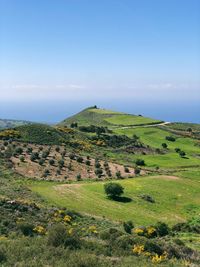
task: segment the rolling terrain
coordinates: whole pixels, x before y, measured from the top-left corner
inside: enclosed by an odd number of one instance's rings
[[[21,125],[0,130],[0,252],[0,261],[6,266],[13,266],[16,262],[26,267],[31,258],[31,250],[37,255],[37,266],[44,266],[44,261],[47,266],[94,266],[116,266],[120,267],[139,266],[191,266],[199,266],[200,260],[199,252],[200,246],[199,238],[200,230],[200,145],[198,124],[166,123],[154,119],[91,107],[53,126],[38,123]],[[110,182],[120,184],[124,191],[121,197],[111,198],[105,194],[104,186]],[[70,259],[69,265],[62,260],[66,257]],[[55,238],[61,233],[66,238]],[[51,257],[54,250],[55,256]]]

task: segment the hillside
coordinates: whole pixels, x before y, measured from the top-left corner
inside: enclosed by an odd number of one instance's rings
[[[4,119],[0,119],[0,130],[3,129],[13,128],[18,126],[30,124],[33,122],[30,122],[22,120],[14,120]]]
[[[161,121],[141,116],[142,115],[135,115],[112,111],[110,110],[102,109],[94,107],[89,107],[78,113],[66,119],[59,123],[59,125],[65,125],[69,126],[73,123],[77,123],[79,127],[80,126],[93,125],[102,126],[106,126],[110,128],[112,127],[121,126],[131,126],[144,125],[160,123]]]
[[[94,267],[98,266],[105,267],[155,266],[155,262],[167,267],[199,266],[200,260],[199,249],[200,221],[199,217],[200,207],[199,193],[200,163],[200,140],[198,140],[199,129],[197,125],[185,124],[161,124],[156,120],[108,110],[98,109],[93,107],[84,110],[61,123],[55,126],[51,126],[37,123],[18,126],[13,128],[0,130],[0,265],[8,267],[16,265],[25,266]],[[114,197],[106,195],[105,187],[110,184],[123,188],[123,193]],[[33,252],[36,256],[36,260],[32,259]],[[185,265],[186,261],[192,264]]]

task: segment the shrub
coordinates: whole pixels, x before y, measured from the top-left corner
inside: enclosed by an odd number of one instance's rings
[[[90,160],[86,160],[85,163],[86,165],[90,166],[91,163]]]
[[[81,179],[81,174],[78,174],[76,177],[77,181],[80,181]]]
[[[53,225],[50,229],[48,235],[48,245],[56,247],[63,245],[64,245],[65,239],[66,241],[67,236],[66,227],[65,229],[64,225],[60,224],[55,224],[57,225]]]
[[[62,159],[58,161],[58,164],[60,168],[63,168],[64,166],[64,160]]]
[[[157,242],[150,240],[146,240],[144,247],[145,250],[149,252],[158,254],[159,255],[163,254],[163,252],[164,252],[162,248],[158,243],[159,242]]]
[[[78,158],[77,156],[77,162],[82,163],[83,162],[83,158],[79,156]]]
[[[6,261],[6,255],[4,251],[2,251],[4,250],[0,248],[0,263],[2,263]]]
[[[158,222],[155,226],[157,234],[162,237],[163,236],[165,236],[169,234],[170,230],[167,224],[162,222]]]
[[[95,170],[95,174],[100,177],[103,173],[103,170],[99,168]]]
[[[110,228],[105,230],[104,229],[101,233],[100,231],[100,238],[103,240],[112,240],[116,239],[116,238],[121,236],[125,234],[124,233],[115,228]]]
[[[43,151],[41,157],[43,158],[47,158],[49,154],[49,152],[47,151]]]
[[[19,158],[21,162],[24,162],[25,160],[24,156],[20,156],[20,158]]]
[[[142,159],[136,159],[135,162],[136,165],[143,166],[145,165],[145,161]]]
[[[54,165],[55,163],[54,159],[50,159],[49,162],[50,165]]]
[[[183,151],[180,151],[179,154],[182,158],[183,157],[187,154]]]
[[[40,159],[39,161],[39,165],[41,165],[41,167],[44,163],[44,159]]]
[[[162,143],[162,147],[165,149],[168,147],[166,143]]]
[[[56,152],[59,152],[60,151],[60,147],[58,145],[55,149]]]
[[[69,156],[70,159],[74,160],[75,158],[75,154],[74,153],[70,153]]]
[[[106,194],[107,194],[107,196],[113,199],[120,196],[124,193],[124,189],[120,184],[116,183],[108,183],[104,185],[104,189]]]
[[[102,165],[98,162],[95,162],[95,168],[99,169],[101,166]]]
[[[123,223],[123,227],[126,233],[127,232],[129,234],[131,234],[132,230],[134,227],[133,223],[131,222],[133,221],[128,221]]]
[[[35,161],[35,160],[39,159],[39,155],[38,152],[34,152],[33,154],[32,152],[30,159],[32,160],[30,161]]]
[[[175,142],[176,141],[175,137],[171,136],[167,136],[164,138],[168,141]]]
[[[139,196],[144,200],[148,202],[155,203],[155,200],[149,195],[143,194]]]
[[[179,148],[175,148],[175,152],[178,153],[182,150]]]
[[[33,231],[34,227],[32,224],[26,223],[20,223],[19,225],[18,223],[18,228],[20,229],[23,234],[23,235],[27,236],[31,236],[33,235]]]
[[[134,169],[134,171],[135,175],[139,175],[141,171],[141,169],[137,167]]]
[[[21,154],[23,153],[23,149],[21,147],[17,147],[15,150],[15,153],[20,155]]]
[[[125,172],[128,173],[129,173],[129,168],[125,166],[124,169]]]
[[[121,173],[120,171],[117,171],[116,174],[115,174],[118,179],[122,178]]]
[[[26,153],[31,154],[33,150],[31,147],[28,147],[26,151]]]

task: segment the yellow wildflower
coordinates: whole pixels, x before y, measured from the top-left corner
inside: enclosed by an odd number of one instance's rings
[[[65,223],[66,221],[67,223],[71,221],[72,217],[68,215],[65,215],[63,219]]]
[[[42,226],[36,226],[33,230],[39,234],[42,235],[46,234],[46,229]]]
[[[70,228],[68,231],[69,234],[71,235],[73,232],[73,228]]]
[[[132,248],[133,253],[140,255],[140,254],[144,252],[144,246],[142,245],[134,245],[133,250]]]
[[[154,233],[155,235],[156,229],[153,227],[151,226],[147,228],[147,234],[150,236],[152,236]]]
[[[140,228],[135,228],[133,231],[134,233],[139,234],[143,234],[144,232],[144,230]]]

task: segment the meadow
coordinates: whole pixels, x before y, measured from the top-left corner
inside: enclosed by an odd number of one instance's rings
[[[93,216],[105,217],[115,221],[131,220],[138,225],[146,225],[155,223],[158,219],[167,223],[172,224],[183,221],[200,212],[199,185],[198,181],[186,179],[163,176],[149,176],[145,177],[127,179],[117,181],[124,187],[125,191],[124,196],[132,200],[129,202],[118,202],[108,199],[104,193],[103,182],[96,182],[65,184],[60,185],[55,183],[34,182],[29,188],[41,196],[50,204],[52,204],[78,211]],[[147,194],[154,198],[156,203],[148,203],[139,197],[143,194]]]

